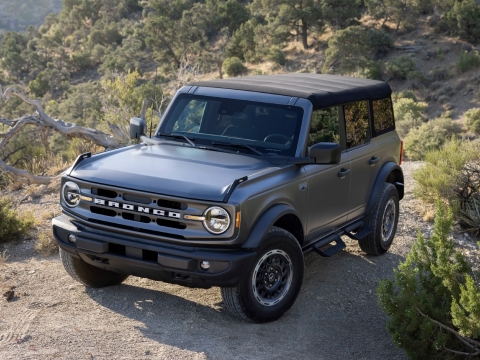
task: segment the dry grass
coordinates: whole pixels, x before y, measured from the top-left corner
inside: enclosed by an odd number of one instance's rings
[[[37,234],[37,240],[34,247],[37,252],[44,256],[49,256],[54,254],[58,252],[58,248],[54,238],[51,232],[51,230],[47,231],[41,232]]]

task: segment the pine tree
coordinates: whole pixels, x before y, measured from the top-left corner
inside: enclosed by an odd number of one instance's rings
[[[453,358],[480,356],[480,343],[468,336],[477,337],[480,330],[479,316],[480,292],[469,275],[471,269],[461,253],[456,250],[450,235],[453,219],[452,211],[437,201],[437,211],[433,233],[430,239],[425,239],[421,232],[406,259],[395,272],[395,281],[387,280],[381,282],[377,292],[381,306],[390,317],[387,323],[387,328],[398,346],[404,348],[409,356],[414,359]]]

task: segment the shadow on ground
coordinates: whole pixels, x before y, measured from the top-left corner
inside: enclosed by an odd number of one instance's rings
[[[123,316],[142,323],[138,330],[146,337],[160,343],[197,352],[204,352],[208,358],[222,358],[229,353],[231,358],[246,359],[258,358],[267,359],[299,358],[307,359],[406,359],[404,352],[395,346],[386,330],[386,317],[378,305],[375,292],[379,279],[392,277],[394,268],[402,258],[392,253],[379,257],[364,257],[342,252],[334,257],[325,259],[312,254],[306,257],[307,269],[301,293],[292,309],[276,322],[265,324],[249,324],[232,318],[225,311],[221,302],[200,301],[210,305],[201,305],[192,294],[202,297],[211,296],[213,290],[187,290],[179,292],[186,297],[174,295],[164,291],[129,285],[123,285],[104,289],[101,293],[94,289],[87,289],[87,294],[100,305]],[[214,293],[219,300],[218,293]]]

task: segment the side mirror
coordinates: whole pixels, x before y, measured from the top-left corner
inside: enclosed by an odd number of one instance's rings
[[[336,143],[326,143],[321,142],[314,145],[310,147],[308,152],[308,156],[315,159],[315,164],[336,164],[340,163],[341,153],[340,145]]]
[[[130,137],[136,139],[140,139],[141,136],[145,136],[147,128],[145,120],[144,120],[140,118],[131,118],[130,121]]]

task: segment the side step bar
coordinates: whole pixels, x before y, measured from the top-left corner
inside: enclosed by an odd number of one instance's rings
[[[330,237],[326,239],[330,240],[329,243],[335,242],[335,245],[333,245],[325,249],[321,249],[326,245],[321,245],[322,241],[316,243],[312,245],[312,249],[321,256],[324,257],[330,257],[346,248],[346,244],[343,242],[338,234],[333,234],[333,239]]]
[[[311,251],[314,251],[323,257],[330,257],[346,248],[346,244],[339,236],[346,235],[354,240],[359,240],[371,234],[371,228],[367,227],[364,221],[357,221],[342,229],[321,239],[310,245],[306,248],[304,252],[307,253]],[[323,248],[329,245],[331,247]]]

